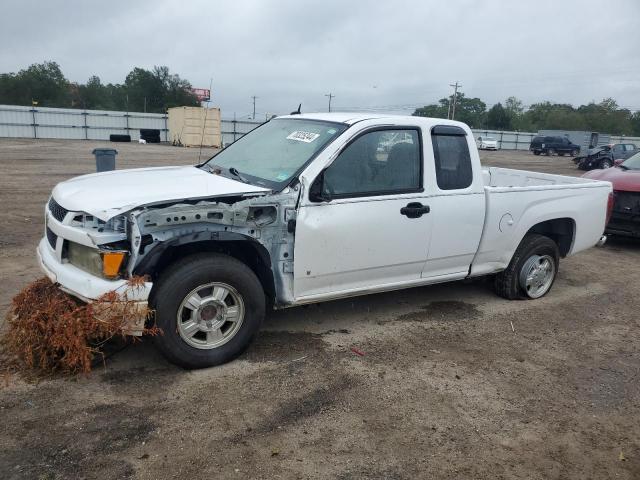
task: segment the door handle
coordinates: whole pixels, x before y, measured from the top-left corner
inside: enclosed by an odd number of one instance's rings
[[[430,212],[430,207],[422,204],[418,202],[412,202],[403,207],[400,209],[400,213],[410,218],[418,218],[425,214]]]

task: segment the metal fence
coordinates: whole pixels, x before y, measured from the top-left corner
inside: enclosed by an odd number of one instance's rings
[[[161,141],[168,141],[168,114],[132,112],[70,109],[22,106],[0,105],[0,137],[108,140],[111,134],[128,134],[136,142],[140,136],[140,129],[158,129],[161,134]],[[528,150],[530,142],[537,133],[472,129],[474,137],[489,136],[497,139],[499,149],[512,150]],[[263,123],[259,121],[228,119],[221,119],[222,142],[225,147]],[[616,143],[637,143],[640,147],[640,137],[611,136],[610,141]]]
[[[264,123],[265,122],[260,122],[244,120],[237,120],[235,119],[231,120],[221,119],[222,140],[223,146],[227,146]]]
[[[108,140],[111,134],[129,134],[133,140],[138,140],[140,136],[140,129],[158,129],[161,134],[161,141],[168,141],[167,114],[159,114],[132,112],[89,110],[0,105],[0,137],[39,138],[102,140]]]
[[[140,137],[140,129],[156,129],[160,131],[160,140],[166,142],[169,138],[168,125],[168,115],[151,113],[56,108],[0,105],[0,137],[27,138],[106,140],[113,134],[123,134],[130,135],[132,140],[137,141]],[[223,145],[228,145],[263,123],[261,122],[242,120],[228,120],[222,119],[221,124]]]
[[[476,139],[480,136],[487,137],[491,137],[497,140],[499,149],[512,150],[528,150],[531,140],[539,133],[529,132],[521,132],[505,131],[489,130],[471,129]],[[606,138],[606,141],[612,143],[634,143],[640,147],[640,137],[635,137],[619,136],[600,134]]]
[[[497,140],[499,149],[512,150],[528,150],[532,139],[537,135],[537,133],[529,132],[495,131],[497,130],[485,130],[471,129],[476,139],[480,136],[487,137],[491,137]]]

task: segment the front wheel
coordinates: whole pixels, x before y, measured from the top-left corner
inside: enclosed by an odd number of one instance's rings
[[[193,255],[180,260],[167,269],[158,280],[152,303],[155,313],[156,323],[164,333],[153,338],[161,353],[170,361],[185,368],[202,368],[229,362],[245,350],[259,329],[265,314],[265,297],[261,284],[252,270],[240,261],[227,255],[209,253]]]
[[[573,157],[577,156],[579,152],[579,151],[575,149],[571,151],[570,154]]]
[[[612,167],[613,166],[613,162],[609,159],[603,159],[601,163],[601,169],[607,169]]]
[[[559,251],[556,243],[548,237],[537,234],[530,234],[525,236],[516,250],[511,261],[505,270],[495,276],[495,290],[501,296],[508,299],[535,299],[544,296],[551,289],[557,274],[559,262]]]
[[[550,148],[546,151],[546,155],[549,156],[551,156],[555,154],[555,150],[551,148]]]

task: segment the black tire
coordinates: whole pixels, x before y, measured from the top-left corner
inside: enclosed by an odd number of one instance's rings
[[[155,311],[156,325],[162,329],[163,334],[154,337],[154,342],[162,354],[171,362],[188,369],[201,368],[222,364],[231,361],[246,349],[259,329],[265,316],[265,296],[261,283],[251,269],[243,263],[230,256],[214,253],[202,253],[183,258],[171,265],[159,278],[153,297],[152,307]],[[226,343],[214,348],[205,349],[191,346],[183,339],[178,331],[178,312],[183,301],[195,288],[214,282],[221,282],[233,287],[243,300],[244,314],[240,327]]]
[[[559,156],[563,156],[566,154],[563,152],[559,152],[558,154]]]
[[[555,150],[551,148],[549,148],[548,150],[547,148],[546,154],[547,156],[551,156],[555,154]]]
[[[539,151],[533,151],[534,155],[535,155],[539,156],[541,152]]]
[[[578,155],[579,151],[575,149],[570,152],[570,156],[575,157]]]
[[[536,234],[527,234],[523,239],[514,254],[507,268],[495,276],[494,286],[496,293],[502,297],[510,300],[521,299],[530,299],[520,282],[520,275],[523,268],[529,259],[534,255],[547,255],[554,259],[555,269],[552,282],[548,289],[542,296],[546,295],[551,289],[557,275],[559,263],[559,252],[557,244],[547,236]]]
[[[130,135],[120,134],[111,134],[110,137],[110,141],[113,142],[131,142],[131,137]]]
[[[614,167],[613,166],[613,162],[609,159],[603,159],[600,165],[601,170],[602,169],[606,169]]]

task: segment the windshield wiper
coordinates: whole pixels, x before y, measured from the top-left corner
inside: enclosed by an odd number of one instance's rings
[[[221,172],[221,168],[216,165],[208,164],[210,163],[206,163],[200,167],[205,169],[210,173],[216,174],[220,174]]]
[[[241,181],[248,184],[251,184],[246,178],[242,176],[238,170],[234,167],[230,167],[228,170],[230,174],[231,174],[236,177]]]

